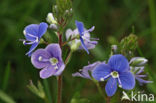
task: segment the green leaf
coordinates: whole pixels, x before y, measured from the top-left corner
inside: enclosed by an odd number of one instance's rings
[[[52,98],[49,86],[48,80],[46,79],[44,79],[43,82],[45,92],[49,102],[52,103]]]
[[[77,91],[71,100],[71,102],[69,103],[89,103],[89,100],[85,98],[80,98],[80,93],[78,92]]]
[[[5,90],[7,87],[10,74],[10,68],[11,70],[10,63],[11,62],[8,62],[7,67],[5,69],[4,77],[2,85],[2,89]]]
[[[38,83],[38,87],[35,86],[31,80],[29,85],[27,85],[27,86],[30,91],[39,97],[43,99],[45,99],[45,92],[44,92],[42,84],[39,82]]]
[[[2,91],[0,89],[0,99],[5,102],[8,103],[16,103],[12,98]]]

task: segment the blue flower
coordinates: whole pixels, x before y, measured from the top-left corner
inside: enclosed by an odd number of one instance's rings
[[[92,74],[93,78],[94,78],[99,81],[104,81],[109,78],[105,87],[105,90],[108,96],[113,96],[115,93],[117,89],[117,84],[119,84],[119,87],[124,88],[122,89],[130,90],[134,88],[135,84],[135,79],[134,75],[130,72],[129,68],[129,64],[128,60],[122,55],[119,54],[111,56],[108,62],[108,64],[103,63],[96,66],[97,67],[93,70]]]
[[[93,31],[95,27],[94,26],[91,28],[87,30],[85,30],[83,23],[76,20],[75,23],[79,33],[80,37],[81,44],[84,50],[89,54],[88,48],[91,46],[92,48],[93,46],[91,45],[96,45],[97,43],[97,41],[90,41],[90,39],[95,39],[93,38],[92,38],[85,36],[85,33],[88,33]],[[86,42],[88,43],[85,43]],[[87,44],[87,45],[86,46],[86,44]]]
[[[60,47],[59,44],[50,44],[44,49],[38,49],[34,52],[33,52],[31,57],[31,61],[34,67],[38,68],[36,69],[41,69],[40,73],[40,77],[43,79],[48,78],[51,76],[57,76],[61,74],[65,68],[65,65],[62,59],[62,52]]]
[[[26,40],[22,40],[24,45],[31,45],[31,47],[27,53],[26,54],[26,55],[31,56],[32,51],[37,47],[39,43],[41,38],[45,33],[47,31],[48,25],[45,23],[43,22],[39,24],[31,24],[25,27],[24,32],[24,33]]]

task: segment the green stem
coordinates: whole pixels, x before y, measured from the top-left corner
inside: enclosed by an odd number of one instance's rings
[[[97,81],[93,78],[92,78],[94,83],[95,83],[99,93],[103,98],[105,101],[106,99],[106,103],[110,103],[111,98],[107,96],[103,93],[102,89],[98,81]]]
[[[92,78],[94,83],[95,83],[99,93],[103,98],[104,100],[108,100],[107,99],[103,92],[101,87],[100,86],[99,82],[93,78]]]
[[[68,43],[78,38],[76,37],[73,38],[63,43],[62,46],[64,46]]]
[[[104,99],[105,101],[106,99],[104,93],[103,93],[101,88],[98,82],[96,84],[98,90],[100,94]]]
[[[72,56],[73,51],[70,51],[65,61],[66,66],[70,60],[70,59]]]

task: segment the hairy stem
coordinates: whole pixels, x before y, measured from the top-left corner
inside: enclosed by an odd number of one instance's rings
[[[108,98],[107,96],[106,103],[110,103],[111,98],[109,96]]]
[[[61,103],[62,93],[62,76],[61,74],[58,78],[58,92],[57,103]]]
[[[73,38],[63,43],[62,42],[62,46],[63,46],[72,41],[78,38],[76,37]]]

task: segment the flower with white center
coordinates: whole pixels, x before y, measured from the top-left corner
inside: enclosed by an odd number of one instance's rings
[[[25,27],[24,31],[23,32],[26,39],[27,40],[22,40],[24,45],[31,45],[31,46],[30,50],[26,53],[26,55],[31,56],[32,51],[37,47],[39,43],[41,38],[45,33],[47,31],[48,25],[45,23],[43,22],[39,24],[31,24]]]
[[[60,75],[63,71],[65,67],[65,65],[62,59],[62,52],[60,47],[59,44],[50,44],[44,49],[39,49],[34,52],[33,54],[32,52],[31,61],[34,67],[38,68],[39,69],[43,69],[40,72],[40,77],[43,79],[47,78],[53,75],[56,76]]]
[[[117,89],[117,84],[119,84],[119,87],[124,88],[122,89],[130,90],[134,88],[135,84],[135,80],[134,75],[130,72],[129,68],[129,64],[127,59],[122,55],[120,54],[115,55],[111,56],[108,62],[108,64],[102,63],[96,66],[94,70],[93,69],[92,74],[93,78],[99,81],[104,81],[109,78],[105,87],[105,90],[108,96],[113,96],[115,93]]]
[[[75,39],[70,42],[69,43],[69,44],[71,48],[71,50],[84,49],[89,55],[89,53],[88,49],[92,49],[96,47],[94,46],[96,46],[98,42],[96,41],[100,39],[96,38],[91,38],[90,36],[90,32],[91,32],[93,31],[95,27],[94,26],[88,30],[85,29],[83,23],[81,22],[75,21],[77,27],[78,28],[73,31],[70,29],[69,28],[66,32],[66,36],[67,40],[75,38]],[[90,41],[93,40],[95,41]]]

